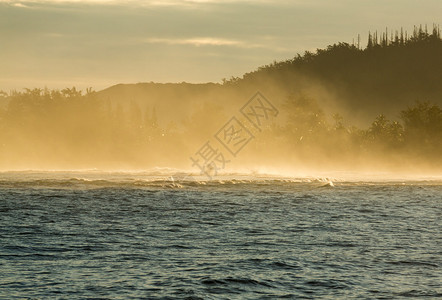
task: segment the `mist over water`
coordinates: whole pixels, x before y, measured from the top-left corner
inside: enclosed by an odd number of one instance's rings
[[[138,102],[130,101],[105,100],[106,94],[89,91],[85,96],[74,89],[60,91],[38,90],[12,94],[2,100],[8,103],[0,114],[1,133],[0,170],[64,170],[93,169],[113,171],[118,170],[143,170],[159,167],[199,170],[195,161],[204,150],[211,150],[214,155],[211,161],[204,161],[207,166],[217,160],[217,170],[224,172],[274,170],[278,174],[285,172],[289,174],[342,171],[355,172],[393,172],[415,174],[437,174],[441,168],[440,141],[442,114],[439,106],[424,102],[419,102],[401,112],[402,123],[380,115],[366,128],[358,128],[345,122],[341,116],[328,111],[313,97],[302,93],[286,95],[280,92],[266,95],[236,88],[234,93],[228,85],[215,91],[211,87],[198,99],[179,106],[169,106],[182,98],[191,99],[194,91],[198,91],[200,87],[187,87],[188,91],[183,91],[179,98],[168,98],[166,102],[145,101],[142,97]],[[184,87],[167,87],[178,91]],[[256,102],[258,97],[263,103]]]

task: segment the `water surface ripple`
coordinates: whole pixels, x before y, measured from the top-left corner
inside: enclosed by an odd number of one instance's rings
[[[292,298],[309,299],[327,298],[346,299],[432,298],[442,297],[442,184],[398,184],[387,183],[357,184],[336,183],[333,187],[313,183],[273,182],[217,182],[201,185],[184,183],[180,186],[99,184],[92,187],[68,183],[20,184],[3,181],[0,185],[0,299],[80,298],[99,299],[258,299]]]

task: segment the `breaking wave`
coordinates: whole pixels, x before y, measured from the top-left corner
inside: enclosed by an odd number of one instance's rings
[[[18,188],[22,187],[31,188],[45,187],[52,188],[134,188],[171,189],[203,187],[212,188],[216,187],[245,186],[253,186],[294,187],[307,186],[317,188],[334,188],[342,186],[363,185],[442,185],[442,178],[436,177],[424,177],[418,178],[386,176],[381,174],[326,174],[322,176],[291,176],[259,173],[255,172],[245,173],[225,173],[210,177],[195,173],[166,168],[157,168],[152,170],[135,172],[123,171],[108,172],[97,170],[65,171],[10,171],[0,172],[0,187],[7,188]]]

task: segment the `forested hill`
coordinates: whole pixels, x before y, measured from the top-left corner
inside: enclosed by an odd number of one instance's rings
[[[442,41],[439,27],[434,26],[431,32],[421,27],[417,28],[410,35],[402,30],[392,33],[388,32],[380,33],[369,33],[368,42],[365,48],[345,43],[340,43],[329,46],[325,49],[319,49],[314,53],[306,51],[304,55],[299,55],[292,59],[264,66],[253,72],[247,73],[241,78],[231,78],[225,84],[244,85],[257,85],[278,84],[284,89],[291,91],[305,87],[306,77],[312,80],[316,85],[320,85],[328,91],[335,93],[335,100],[349,109],[373,111],[377,113],[397,111],[398,107],[411,104],[417,100],[434,102],[442,105]]]
[[[332,113],[340,113],[351,122],[369,121],[381,113],[396,118],[400,110],[419,101],[428,101],[442,106],[442,41],[439,28],[435,27],[431,30],[416,27],[414,32],[410,34],[402,30],[382,33],[370,33],[365,47],[353,44],[339,43],[320,49],[313,53],[308,51],[291,59],[266,65],[240,77],[233,77],[228,80],[223,80],[223,84],[200,84],[194,85],[186,83],[166,84],[145,83],[114,86],[98,93],[107,99],[123,103],[136,101],[142,105],[173,108],[194,105],[196,101],[214,101],[224,106],[229,102],[242,101],[258,90],[274,100],[283,102],[298,95],[309,96],[319,103],[323,109]],[[168,112],[174,114],[173,110]]]

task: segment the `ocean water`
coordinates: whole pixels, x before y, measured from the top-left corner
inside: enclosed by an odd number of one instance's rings
[[[194,177],[163,172],[136,173],[68,172],[2,172],[0,176],[0,299],[274,299],[285,298],[308,299],[351,299],[434,298],[442,297],[442,180],[344,180],[313,178],[288,178],[273,176],[232,174],[210,181],[198,180]]]

